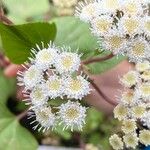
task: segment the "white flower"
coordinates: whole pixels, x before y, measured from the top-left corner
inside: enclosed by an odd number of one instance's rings
[[[139,105],[132,107],[133,117],[138,119],[143,117],[146,111],[146,108],[144,104],[142,105],[143,104],[139,104]]]
[[[106,11],[103,11],[108,13],[108,14],[112,15],[116,14],[117,10],[119,10],[122,2],[121,0],[102,0],[101,3],[101,7]]]
[[[76,7],[75,16],[79,17],[80,19],[81,20],[85,22],[90,22],[94,17],[98,15],[98,13],[100,10],[99,2],[96,1],[98,0],[94,0],[94,2],[90,2],[90,3],[86,0],[83,2],[79,2],[78,6]]]
[[[137,92],[139,92],[139,94],[143,97],[141,98],[146,98],[147,99],[148,98],[149,100],[150,96],[150,83],[142,83],[141,86],[140,84],[138,89],[137,87]]]
[[[91,90],[90,88],[90,84],[85,78],[80,75],[75,78],[71,78],[71,77],[66,78],[65,83],[65,87],[64,92],[67,97],[67,98],[76,99],[82,100],[81,99],[89,94],[90,94]]]
[[[113,54],[117,55],[118,54],[124,54],[125,50],[126,52],[127,45],[126,43],[127,41],[124,37],[121,32],[119,32],[116,28],[115,30],[111,29],[111,31],[110,29],[108,33],[107,31],[107,33],[104,37],[99,40],[101,40],[100,45],[101,43],[102,48],[113,52]]]
[[[22,72],[19,71],[18,73],[18,77],[17,78],[19,82],[18,85],[22,86],[25,85],[25,89],[31,89],[36,86],[36,84],[40,83],[42,81],[43,77],[41,70],[40,70],[34,65],[33,65],[29,67],[26,71]]]
[[[139,76],[138,78],[138,73],[135,71],[130,71],[124,75],[122,79],[121,77],[121,80],[120,80],[122,84],[126,87],[131,87],[137,84],[138,80]]]
[[[71,128],[71,130],[72,132],[74,128],[79,128],[77,129],[82,130],[83,126],[84,123],[85,125],[86,109],[86,108],[81,106],[79,102],[74,102],[68,101],[67,103],[63,104],[62,105],[58,107],[59,111],[58,114],[60,121],[61,119],[61,123],[63,123],[64,127],[64,129]]]
[[[111,145],[113,148],[113,149],[118,150],[123,150],[123,144],[122,139],[117,135],[116,134],[112,135],[109,139],[109,141]]]
[[[149,61],[146,61],[142,62],[138,62],[136,65],[136,70],[140,72],[143,72],[149,69],[150,69],[150,65]]]
[[[81,61],[80,59],[80,55],[79,55],[75,53],[69,52],[65,52],[65,51],[61,53],[55,62],[56,71],[60,73],[60,74],[67,73],[71,73],[75,71],[79,71],[78,70],[80,66]]]
[[[140,34],[142,30],[141,31],[141,26],[143,19],[142,21],[141,17],[134,16],[128,17],[129,16],[124,16],[119,20],[118,25],[119,30],[126,34],[130,35],[131,37],[135,35]]]
[[[92,28],[91,29],[94,34],[94,35],[99,36],[103,36],[109,31],[111,27],[113,22],[113,18],[107,15],[103,15],[105,16],[100,16],[95,18],[94,20],[93,18],[92,24]]]
[[[122,129],[125,134],[128,134],[134,132],[137,128],[135,120],[131,119],[127,119],[123,121],[123,124]]]
[[[56,121],[56,117],[54,113],[53,115],[50,105],[49,107],[44,106],[39,109],[35,109],[34,111],[36,116],[36,120],[38,123],[35,127],[34,125],[34,129],[38,128],[38,126],[42,126],[38,129],[39,131],[43,129],[43,133],[46,129],[47,130],[51,128],[53,129],[55,125]],[[31,124],[34,123],[33,121]]]
[[[49,44],[47,49],[45,48],[42,49],[42,50],[38,47],[40,46],[37,46],[39,51],[36,52],[35,49],[33,52],[36,58],[35,59],[35,65],[41,69],[44,70],[49,69],[55,62],[58,56],[58,49],[51,43]]]
[[[143,72],[140,77],[145,81],[146,81],[150,80],[150,70],[147,70]]]
[[[48,99],[46,92],[44,89],[43,84],[39,84],[35,87],[34,88],[31,92],[29,96],[29,100],[31,100],[31,104],[37,106],[41,106],[47,103]]]
[[[45,84],[45,91],[47,91],[47,95],[52,99],[56,98],[57,97],[63,97],[63,93],[64,89],[63,81],[59,76],[55,75],[52,75],[48,77],[48,79]]]
[[[150,111],[146,111],[144,115],[141,119],[141,120],[145,127],[146,125],[150,130]]]
[[[137,93],[136,95],[135,92],[132,90],[126,90],[128,91],[124,91],[121,98],[121,102],[126,105],[129,105],[130,106],[135,104],[138,99]]]
[[[130,148],[134,148],[135,149],[138,144],[139,139],[136,134],[137,133],[133,133],[131,134],[126,134],[123,138],[124,144],[125,142],[126,147]]]
[[[122,6],[121,8],[123,9],[121,9],[125,14],[130,15],[142,15],[143,14],[143,10],[141,2],[138,0],[126,0],[124,2],[123,0]]]
[[[143,24],[144,34],[150,37],[150,16],[145,16],[143,20]]]
[[[146,129],[140,131],[140,133],[139,138],[140,142],[146,146],[149,146],[150,144],[150,130],[144,130]]]
[[[114,109],[114,118],[116,118],[121,121],[122,120],[126,119],[128,115],[128,108],[125,106],[121,104],[118,104]]]
[[[135,62],[141,61],[140,62],[143,60],[149,59],[150,55],[150,47],[149,43],[145,40],[146,39],[142,37],[138,37],[134,39],[131,39],[128,46],[130,47],[128,47],[127,56],[128,56],[130,61]]]

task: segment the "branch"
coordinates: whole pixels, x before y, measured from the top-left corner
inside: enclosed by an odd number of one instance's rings
[[[26,110],[21,113],[17,116],[17,120],[21,120],[23,118],[27,115],[29,109],[27,108]]]
[[[0,21],[9,25],[12,25],[14,23],[12,21],[7,18],[4,14],[4,12],[2,6],[0,6]]]
[[[108,56],[101,57],[91,58],[84,61],[83,60],[83,64],[87,65],[88,64],[98,62],[104,61],[112,58],[113,57],[115,56],[111,53],[112,54],[106,55]]]

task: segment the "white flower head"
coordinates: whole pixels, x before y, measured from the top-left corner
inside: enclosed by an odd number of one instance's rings
[[[101,6],[105,11],[106,12],[111,15],[112,15],[116,14],[117,10],[119,10],[121,6],[122,1],[120,0],[102,0],[101,2]]]
[[[136,123],[134,119],[127,119],[123,121],[123,124],[122,129],[125,134],[129,134],[130,133],[135,132],[135,131],[137,128]]]
[[[61,121],[61,122],[64,126],[64,129],[71,128],[72,132],[74,128],[79,128],[77,129],[82,130],[83,126],[85,123],[86,112],[86,108],[82,106],[81,106],[79,102],[74,102],[68,101],[67,103],[63,104],[57,108],[59,109],[58,116]]]
[[[142,62],[144,60],[149,59],[150,55],[150,46],[148,42],[149,41],[144,40],[146,39],[142,37],[138,37],[134,39],[131,39],[128,46],[127,56],[129,57],[129,61],[134,62],[139,62],[137,61]]]
[[[78,71],[79,68],[81,64],[80,56],[81,58],[81,56],[76,53],[75,53],[68,51],[71,49],[69,47],[69,50],[67,48],[62,49],[64,50],[63,52],[59,54],[59,56],[55,62],[56,71],[61,74],[67,73],[71,73],[77,71]]]
[[[125,142],[126,147],[130,148],[134,148],[135,149],[136,148],[138,144],[139,138],[138,138],[136,133],[132,133],[130,134],[126,134],[123,138],[124,144]]]
[[[148,127],[149,130],[150,128],[150,111],[146,111],[142,118],[141,119],[141,120],[144,125],[144,126]]]
[[[128,115],[128,108],[125,106],[121,104],[118,104],[114,109],[114,118],[116,118],[121,121],[122,120],[126,119]]]
[[[142,30],[141,31],[141,26],[143,19],[142,21],[141,17],[134,16],[128,17],[130,16],[124,16],[119,20],[118,25],[119,30],[123,32],[125,34],[130,35],[128,36],[132,37],[138,34],[141,34]]]
[[[70,77],[66,78],[65,82],[65,86],[64,93],[67,97],[67,98],[72,99],[77,99],[81,100],[81,99],[89,94],[90,94],[91,90],[90,88],[90,84],[87,80],[86,78],[81,75],[80,75],[75,78]]]
[[[127,90],[123,92],[121,97],[121,101],[124,105],[128,105],[131,106],[136,104],[136,101],[138,101],[138,95],[133,91],[135,90]]]
[[[142,83],[142,85],[141,83],[137,89],[137,93],[138,91],[139,93],[143,99],[146,98],[144,99],[149,99],[150,97],[150,83]]]
[[[58,51],[59,51],[57,47],[52,43],[51,42],[48,46],[48,48],[39,49],[41,48],[37,45],[38,51],[33,50],[32,52],[34,53],[35,57],[35,65],[41,69],[41,70],[45,70],[50,68],[55,62],[58,56]]]
[[[131,108],[133,114],[133,118],[135,118],[139,119],[143,117],[146,112],[146,108],[144,103],[143,105],[139,103],[139,105],[137,105]]]
[[[94,2],[90,1],[92,2],[89,2],[86,0],[83,2],[79,2],[77,8],[76,6],[75,16],[79,17],[80,19],[81,20],[85,22],[90,22],[94,17],[98,16],[100,9],[101,11],[99,3],[97,0],[94,0]]]
[[[37,84],[41,82],[43,78],[43,75],[41,70],[34,65],[32,65],[28,68],[24,68],[27,69],[23,72],[20,72],[19,70],[18,74],[18,78],[17,76],[18,81],[18,85],[22,86],[24,85],[26,90],[34,88],[36,85]]]
[[[127,0],[123,1],[121,9],[122,12],[123,10],[124,14],[131,15],[142,15],[143,14],[143,10],[141,2],[138,0]]]
[[[93,34],[97,36],[105,36],[105,34],[109,31],[111,27],[113,22],[113,18],[107,15],[102,15],[104,16],[100,16],[93,19],[91,23],[92,28],[91,29]]]
[[[43,129],[43,133],[46,129],[47,130],[51,128],[53,129],[55,125],[56,121],[56,117],[55,114],[53,114],[50,106],[47,107],[45,106],[41,107],[40,109],[36,109],[36,107],[34,110],[36,118],[36,119],[33,123],[36,121],[39,123],[35,126],[34,125],[34,129],[39,128],[37,127],[42,126],[38,129],[39,131]]]
[[[125,50],[126,52],[127,44],[126,45],[127,41],[124,37],[121,32],[118,31],[120,30],[114,29],[110,29],[105,36],[100,39],[102,42],[100,42],[103,49],[104,49],[114,52],[112,53],[116,55],[120,54],[124,54]]]
[[[149,146],[150,144],[150,130],[149,130],[143,129],[145,130],[141,130],[139,136],[139,138],[140,142],[146,146]]]
[[[140,72],[143,72],[149,69],[150,69],[150,65],[149,61],[146,61],[142,62],[138,62],[136,65],[136,70]]]
[[[145,16],[143,20],[143,30],[145,35],[149,37],[150,37],[150,16]]]
[[[143,72],[140,77],[142,79],[145,81],[150,81],[150,70],[147,70]]]
[[[30,100],[32,105],[37,106],[41,106],[46,104],[48,100],[48,97],[45,90],[44,89],[43,84],[39,84],[35,87],[34,88],[31,92],[29,96],[29,100]]]
[[[135,71],[130,71],[124,75],[121,79],[122,80],[120,80],[122,84],[126,87],[130,87],[129,88],[137,84],[139,77],[138,78],[138,73]]]
[[[123,150],[123,145],[124,147],[122,139],[117,135],[115,134],[113,135],[109,138],[109,141],[111,145],[113,148],[113,149],[118,150]]]
[[[48,79],[45,84],[45,91],[47,91],[47,95],[52,99],[59,97],[63,97],[63,93],[64,89],[63,80],[58,76],[54,74],[55,75],[50,75],[48,78]]]

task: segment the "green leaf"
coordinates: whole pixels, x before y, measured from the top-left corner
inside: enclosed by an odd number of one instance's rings
[[[5,150],[36,150],[38,146],[37,142],[30,132],[19,124],[18,120],[15,117],[15,116],[10,113],[4,104],[0,101],[0,149]]]
[[[66,103],[67,101],[63,99],[58,99],[60,98],[56,99],[50,99],[48,102],[49,105],[54,106],[56,107],[61,105],[62,103]]]
[[[13,63],[17,63],[20,64],[26,61],[29,56],[30,56],[30,52],[31,48],[35,48],[37,44],[41,46],[42,45],[41,43],[42,41],[45,45],[47,44],[55,39],[56,31],[56,27],[54,23],[51,24],[47,23],[34,23],[19,25],[12,25],[14,26],[5,25],[1,23],[0,26],[0,32],[2,40],[2,44],[6,54]]]
[[[98,48],[97,39],[92,35],[88,24],[82,22],[78,19],[74,17],[60,17],[62,18],[57,18],[53,20],[56,24],[57,28],[57,35],[55,41],[56,45],[63,46],[63,45],[68,46],[70,46],[75,52],[78,48],[79,49],[79,53],[83,53],[84,54],[92,52],[96,49]]]
[[[8,79],[4,76],[2,71],[0,69],[0,96],[1,102],[6,103],[6,102],[9,97],[10,96],[15,92],[16,88],[16,84],[15,79],[11,78],[13,79]]]
[[[19,19],[21,20],[25,20],[25,19],[40,15],[46,13],[49,9],[49,4],[48,0],[39,0],[37,4],[35,1],[36,0],[20,0],[22,1],[18,0],[3,0],[4,4],[7,8],[10,16],[11,13],[11,19],[15,19],[12,21],[17,21],[17,23]]]

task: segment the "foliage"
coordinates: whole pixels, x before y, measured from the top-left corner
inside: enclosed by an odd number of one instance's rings
[[[28,130],[21,126],[17,119],[8,109],[6,103],[7,105],[7,100],[12,94],[14,90],[15,84],[15,80],[13,79],[9,79],[5,78],[1,70],[0,73],[0,86],[1,84],[0,93],[1,97],[0,98],[0,142],[0,149],[7,150],[20,150],[20,149],[24,150],[28,150],[32,149],[32,150],[36,149],[38,144],[37,143],[35,139]]]
[[[51,19],[50,23],[30,23],[10,26],[0,23],[0,33],[2,41],[2,46],[5,53],[9,58],[12,62],[20,64],[27,60],[28,55],[29,56],[31,48],[35,48],[36,43],[37,44],[41,45],[41,40],[46,45],[51,39],[56,45],[61,46],[63,45],[70,46],[74,52],[78,49],[79,53],[83,53],[82,59],[87,59],[94,56],[103,56],[109,53],[102,53],[101,50],[97,50],[98,48],[97,40],[91,35],[89,28],[87,24],[83,23],[74,17],[60,17],[60,18]],[[3,75],[1,70],[0,73],[0,142],[0,149],[7,150],[32,150],[36,149],[38,145],[34,137],[28,130],[21,126],[15,115],[11,113],[9,109],[6,104],[9,98],[15,91],[15,83],[14,79],[6,79]],[[109,150],[108,141],[109,134],[116,124],[110,119],[106,119],[104,115],[92,108],[90,108],[87,115],[87,123],[82,133],[80,133],[84,141],[87,142],[102,146],[104,150]],[[16,0],[15,4],[13,0],[6,0],[5,5],[9,11],[8,12],[9,17],[13,18],[18,22],[24,23],[27,19],[31,17],[35,18],[46,11],[48,5],[46,0],[42,0],[38,2],[38,6],[35,1],[31,0],[26,1],[26,11],[20,9],[20,5],[24,6],[25,0],[23,4],[22,1]],[[103,62],[97,63],[92,64],[87,67],[91,73],[96,74],[101,73],[113,67],[123,60],[124,58],[119,56],[118,58],[114,57],[114,58]],[[73,134],[69,131],[62,131],[61,126],[54,134],[61,137],[62,141],[65,140],[69,142],[73,140],[72,138]],[[14,108],[20,111],[24,109],[21,102],[17,102],[17,107]],[[51,105],[57,105],[61,102],[60,101],[51,101]],[[38,8],[34,6],[37,5]]]

